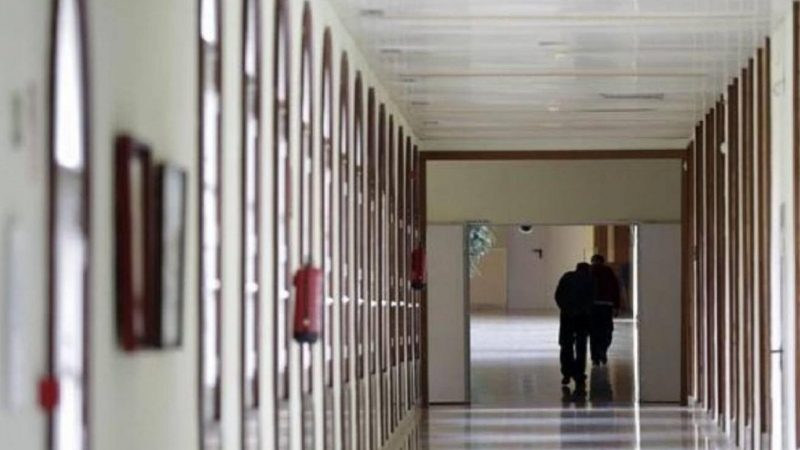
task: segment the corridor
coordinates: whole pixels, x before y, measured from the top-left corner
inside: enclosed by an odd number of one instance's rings
[[[631,320],[618,321],[608,368],[590,368],[589,396],[583,401],[576,402],[572,397],[564,398],[559,388],[557,332],[558,320],[556,316],[490,314],[483,313],[472,316],[472,406],[435,406],[421,415],[416,426],[406,430],[407,435],[395,450],[502,449],[639,449],[673,450],[686,449],[720,450],[735,449],[701,410],[668,405],[637,406],[633,401],[634,378],[633,339],[634,328]]]
[[[0,0],[0,223],[0,450],[212,450],[685,449],[800,450],[800,0]],[[608,367],[589,368],[585,397],[561,389],[554,295],[561,275],[592,259],[606,262],[635,303],[625,303],[610,281],[596,283],[592,311],[637,310],[639,320],[619,319]],[[471,316],[473,295],[481,297],[481,313]],[[499,314],[506,310],[542,311],[552,314]],[[481,273],[483,292],[469,285]]]

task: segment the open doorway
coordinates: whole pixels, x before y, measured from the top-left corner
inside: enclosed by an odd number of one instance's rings
[[[636,374],[637,370],[634,274],[636,248],[635,227],[627,225],[607,226],[537,226],[525,224],[509,225],[472,225],[467,245],[470,257],[469,292],[470,316],[470,398],[473,406],[562,406],[566,403],[617,404],[633,404],[636,400]],[[575,269],[577,262],[589,262],[594,253],[603,255],[614,272],[620,288],[620,315],[614,319],[613,339],[608,354],[608,363],[594,366],[588,359],[586,364],[587,386],[586,395],[576,395],[574,384],[562,390],[559,354],[559,310],[554,299],[557,286],[562,275]]]

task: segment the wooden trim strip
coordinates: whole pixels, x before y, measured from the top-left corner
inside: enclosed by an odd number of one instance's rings
[[[681,271],[682,275],[681,290],[681,349],[681,369],[680,402],[683,407],[688,406],[688,396],[691,370],[690,365],[691,358],[689,354],[690,346],[690,326],[691,318],[689,314],[690,308],[689,288],[690,268],[689,262],[690,246],[689,232],[691,221],[690,174],[689,170],[693,144],[692,142],[687,149],[681,172],[681,214],[682,222],[681,237],[682,241],[681,252]]]
[[[658,149],[656,150],[553,150],[531,151],[527,150],[517,151],[421,151],[422,160],[464,160],[469,161],[522,160],[608,160],[641,159],[685,159],[687,150],[675,149]]]
[[[771,269],[771,247],[772,227],[771,208],[772,170],[771,166],[772,156],[772,145],[771,126],[772,122],[771,107],[771,40],[766,38],[764,57],[762,61],[762,85],[761,83],[764,138],[762,155],[761,172],[761,202],[762,209],[759,215],[762,219],[762,284],[762,350],[762,383],[760,396],[762,400],[762,433],[770,434],[772,429],[771,369]]]
[[[793,7],[792,37],[793,43],[793,51],[792,92],[793,116],[792,121],[793,127],[793,182],[794,208],[793,227],[795,236],[800,236],[800,3],[794,2]],[[798,304],[798,293],[800,293],[800,239],[795,239],[794,257],[795,261],[795,304]],[[800,308],[795,308],[795,345],[800,347],[800,330],[798,326],[800,322]],[[800,414],[796,414],[795,429],[796,440],[800,442]],[[800,405],[800,389],[795,389],[795,405]],[[800,368],[800,352],[795,352],[795,366]],[[800,371],[796,371],[795,378],[795,387],[800,386]]]

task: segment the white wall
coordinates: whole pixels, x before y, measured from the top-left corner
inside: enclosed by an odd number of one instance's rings
[[[681,319],[682,315],[681,294],[681,224],[647,224],[639,226],[638,239],[638,270],[639,352],[640,398],[642,402],[660,402],[679,403],[681,399]]]
[[[479,264],[479,272],[471,276],[470,281],[470,303],[473,308],[477,309],[502,310],[507,308],[507,297],[508,277],[507,266],[508,252],[506,248],[492,248],[483,258]]]
[[[772,401],[773,432],[771,438],[773,448],[796,448],[794,428],[796,409],[793,401],[785,401],[795,398],[795,351],[795,275],[794,246],[795,238],[792,225],[794,214],[793,175],[792,170],[794,162],[792,154],[795,112],[793,106],[793,47],[791,2],[773,1],[772,59],[772,90],[772,203],[771,208],[772,222],[771,299]]]
[[[48,79],[44,68],[49,52],[48,30],[50,22],[50,1],[46,0],[0,2],[0,79],[0,437],[2,448],[25,449],[43,449],[45,445],[45,418],[36,403],[36,383],[46,370],[46,314],[45,305],[47,264],[47,209],[45,204],[47,183],[47,158],[45,134],[47,121]],[[7,262],[9,223],[13,220],[19,233],[20,259]],[[10,364],[10,334],[13,321],[20,343],[14,351],[20,355],[19,364]],[[11,283],[10,276],[17,281],[20,295],[15,301],[18,313],[12,315],[8,290]],[[20,99],[21,129],[13,130],[12,105],[14,96]],[[15,378],[19,383],[10,385]]]
[[[428,313],[429,401],[433,403],[463,403],[469,401],[469,352],[470,344],[468,336],[468,279],[468,262],[465,258],[465,228],[460,225],[432,225],[427,228],[427,252],[429,256]]]
[[[495,223],[531,223],[550,225],[652,221],[658,222],[680,220],[681,208],[681,164],[679,160],[609,160],[605,161],[430,161],[427,168],[427,213],[429,222],[460,222],[486,220]]]
[[[535,226],[531,234],[521,234],[516,226],[508,226],[507,230],[508,242],[508,309],[533,310],[553,312],[558,311],[554,298],[558,282],[564,273],[574,269],[578,262],[587,261],[591,256],[594,243],[593,228],[588,226]],[[541,259],[533,250],[542,249]]]
[[[91,281],[91,444],[95,449],[198,449],[198,395],[197,188],[198,147],[197,0],[88,0],[92,138],[92,238],[93,277]],[[0,229],[9,216],[15,216],[25,232],[25,287],[24,334],[25,350],[23,406],[17,411],[9,411],[0,402],[0,434],[3,448],[27,449],[44,448],[44,416],[35,405],[35,382],[45,372],[46,200],[46,110],[51,0],[0,1],[0,66],[11,69],[0,72]],[[172,160],[190,170],[183,348],[177,350],[126,355],[117,348],[114,324],[113,140],[118,132],[130,132],[151,144],[156,156]],[[224,312],[223,404],[225,449],[239,448],[239,292],[240,254],[239,231],[240,137],[240,72],[242,0],[224,1],[224,114],[223,123],[224,211],[223,296]],[[326,0],[312,0],[316,73],[321,69],[323,28],[331,26],[334,46],[334,104],[338,104],[339,63],[342,50],[349,53],[352,83],[356,69],[362,71],[365,89],[375,85],[378,99],[387,103],[387,110],[412,138],[413,133]],[[37,124],[19,151],[10,145],[10,99],[15,92],[34,92],[33,109]],[[271,105],[274,1],[263,1],[264,105]],[[293,77],[298,81],[302,2],[290,1]],[[262,128],[267,175],[271,169],[272,110],[265,107]],[[0,305],[0,350],[6,344],[5,307]],[[265,211],[270,211],[271,178],[264,178]],[[299,84],[295,81],[292,93],[293,112],[298,112]],[[292,120],[293,145],[299,145],[298,120]],[[264,258],[263,278],[270,283],[270,258]],[[264,255],[272,254],[271,242],[263,240]],[[267,214],[264,232],[266,236],[273,218]],[[320,82],[312,84],[318,99]],[[0,369],[0,384],[4,383],[5,371]],[[262,383],[270,385],[266,369]],[[0,256],[0,275],[6,269]],[[272,427],[264,427],[265,439]],[[261,334],[267,339],[269,328]]]

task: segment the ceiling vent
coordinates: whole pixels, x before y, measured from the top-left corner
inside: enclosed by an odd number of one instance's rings
[[[657,101],[662,101],[666,98],[664,93],[632,93],[628,94],[606,93],[600,93],[601,97],[607,100],[634,100]]]
[[[409,103],[413,106],[429,106],[430,104],[430,102],[422,100],[414,100],[416,101],[412,101]]]
[[[379,51],[383,55],[402,55],[403,53],[402,49],[396,48],[384,48]]]

